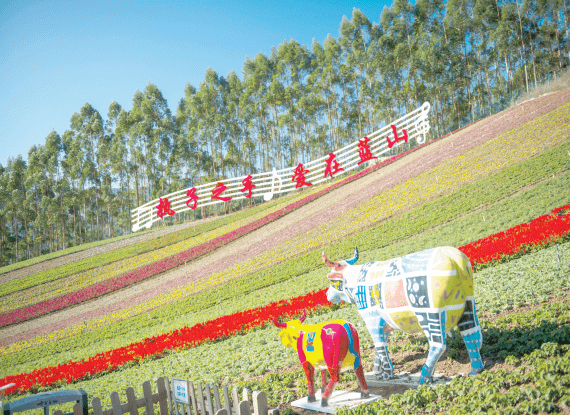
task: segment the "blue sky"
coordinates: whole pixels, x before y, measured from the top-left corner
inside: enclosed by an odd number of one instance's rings
[[[0,164],[6,166],[8,158],[21,154],[25,160],[32,145],[44,144],[46,136],[54,129],[61,135],[70,125],[71,116],[88,101],[107,119],[109,104],[114,100],[130,111],[135,90],[144,90],[149,81],[160,88],[174,114],[187,82],[198,88],[208,66],[224,77],[233,69],[243,80],[242,68],[246,57],[252,58],[259,53],[269,55],[272,48],[292,39],[310,48],[313,38],[322,44],[329,33],[337,39],[343,15],[350,19],[354,8],[360,9],[372,22],[378,22],[383,8],[390,5],[391,1],[344,0],[319,2],[293,0],[281,1],[125,1],[121,0],[111,1],[22,1],[0,0]]]

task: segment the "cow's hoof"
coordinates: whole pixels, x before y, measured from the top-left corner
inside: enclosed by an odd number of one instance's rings
[[[315,395],[308,395],[307,400],[308,398],[308,402],[315,402],[316,400],[316,399]]]
[[[395,377],[393,373],[383,372],[379,372],[381,373],[376,373],[375,376],[377,380],[389,380],[394,378]]]
[[[362,392],[361,393],[361,399],[366,399],[370,397],[370,393],[367,391],[366,393]]]
[[[325,398],[321,399],[321,406],[324,407],[328,406],[328,398]]]

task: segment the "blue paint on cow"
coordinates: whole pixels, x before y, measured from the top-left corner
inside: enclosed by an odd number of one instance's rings
[[[401,257],[401,266],[404,273],[414,272],[419,271],[423,271],[427,270],[428,264],[432,254],[437,248],[431,248],[426,250],[411,254]]]
[[[315,351],[314,346],[314,341],[316,334],[316,332],[309,332],[307,335],[307,340],[306,351],[309,352],[313,352]]]
[[[354,369],[357,369],[360,365],[360,361],[359,356],[355,349],[354,350],[354,345],[352,333],[351,329],[348,323],[345,323],[343,326],[345,329],[347,333],[349,342],[348,345],[348,349],[350,353],[354,355],[355,359],[354,364]]]

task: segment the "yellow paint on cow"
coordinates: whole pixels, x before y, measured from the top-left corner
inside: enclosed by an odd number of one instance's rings
[[[461,308],[456,310],[450,310],[446,311],[446,326],[445,330],[448,331],[452,329],[452,328],[456,326],[464,310],[464,307]]]
[[[473,295],[473,291],[472,272],[470,275],[470,265],[466,256],[462,255],[460,251],[454,248],[448,247],[440,247],[434,253],[431,260],[430,268],[436,273],[439,271],[446,273],[453,271],[457,274],[453,276],[438,276],[436,275],[431,277],[432,303],[432,307],[437,308],[441,308],[450,305],[458,305],[464,303],[466,297]]]
[[[285,347],[297,348],[297,341],[301,331],[304,332],[303,341],[303,349],[306,359],[314,366],[319,369],[327,369],[323,351],[322,336],[333,336],[336,329],[328,328],[321,334],[324,326],[332,323],[336,323],[342,326],[347,322],[343,320],[335,320],[313,325],[303,325],[299,320],[287,321],[287,328],[282,329],[279,334]],[[342,370],[354,369],[355,356],[348,352],[342,364]],[[308,351],[309,335],[314,332],[315,334],[311,344],[314,351]],[[345,328],[338,328],[343,330]]]
[[[400,311],[398,312],[390,313],[389,315],[396,325],[403,331],[407,333],[412,333],[422,331],[422,329],[416,316],[413,311]]]
[[[380,295],[380,291],[377,286],[378,285],[374,285],[371,289],[371,295],[373,299],[375,304],[372,305],[374,305],[381,306]]]
[[[377,280],[379,280],[384,277],[387,261],[380,261],[382,262],[377,262],[373,264],[373,265],[368,272],[369,276],[369,278],[368,276],[370,282]]]

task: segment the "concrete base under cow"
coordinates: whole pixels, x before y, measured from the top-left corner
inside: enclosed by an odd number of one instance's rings
[[[415,387],[419,386],[419,379],[421,374],[420,372],[413,374],[406,372],[396,375],[395,378],[388,380],[376,379],[372,372],[365,373],[366,384],[370,387],[384,387],[397,384]],[[428,384],[428,386],[433,386],[441,384],[449,384],[454,377],[449,377],[437,372],[435,372],[433,376],[433,383]]]
[[[317,390],[315,394],[316,402],[309,403],[307,397],[291,402],[292,406],[305,409],[332,414],[334,414],[337,409],[344,407],[353,408],[362,404],[367,404],[382,397],[380,396],[371,394],[369,398],[363,399],[362,400],[360,392],[354,392],[339,390],[334,390],[328,401],[328,406],[324,407],[320,406],[321,396],[321,391]]]

